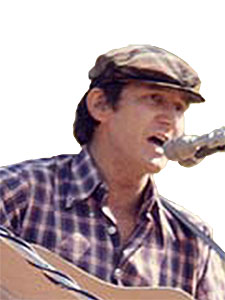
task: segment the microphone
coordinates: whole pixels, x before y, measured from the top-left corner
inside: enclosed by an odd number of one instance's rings
[[[166,142],[163,146],[164,152],[168,159],[179,162],[179,164],[185,167],[190,167],[195,165],[202,161],[206,156],[210,155],[219,151],[225,151],[225,127],[221,127],[220,129],[217,129],[208,134],[205,134],[201,136],[193,135],[184,135],[176,139]]]

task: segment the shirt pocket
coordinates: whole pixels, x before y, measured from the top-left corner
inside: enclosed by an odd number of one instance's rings
[[[70,261],[74,263],[77,263],[83,256],[88,250],[90,247],[90,243],[87,238],[85,238],[82,234],[78,233],[73,233],[63,239],[59,246],[60,250],[60,255]]]

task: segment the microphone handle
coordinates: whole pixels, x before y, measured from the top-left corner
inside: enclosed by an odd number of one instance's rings
[[[217,152],[220,151],[225,151],[225,145],[221,146],[219,146],[212,148],[210,148],[206,146],[201,147],[195,154],[195,157],[199,159],[199,158],[203,158],[207,156]]]

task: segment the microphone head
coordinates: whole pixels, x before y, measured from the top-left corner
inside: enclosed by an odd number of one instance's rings
[[[197,136],[192,136],[184,135],[180,137],[179,138],[168,141],[163,145],[164,151],[164,153],[168,159],[175,161],[179,161],[189,159],[187,158],[193,157],[197,150],[196,144],[195,142],[197,138]]]

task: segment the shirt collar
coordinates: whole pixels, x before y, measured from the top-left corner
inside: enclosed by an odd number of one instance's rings
[[[86,199],[90,197],[95,190],[102,182],[101,176],[93,159],[86,146],[84,146],[79,154],[75,156],[72,165],[72,178],[74,190],[73,188],[71,192],[67,198],[65,204],[67,208],[71,207],[75,201],[81,201]]]
[[[175,235],[171,226],[168,220],[168,214],[166,209],[163,205],[160,198],[153,176],[149,175],[149,179],[147,185],[145,189],[143,203],[141,207],[140,215],[141,214],[145,214],[149,219],[154,221],[153,214],[153,210],[156,209],[158,210],[159,221],[158,223],[160,227],[160,229],[162,233],[163,243],[168,241],[168,238],[172,238],[173,240],[175,239]]]
[[[168,214],[165,207],[162,204],[162,203],[159,196],[157,202],[159,209],[160,221],[162,233],[163,233],[164,240],[167,244],[168,240],[168,238],[171,238],[172,240],[176,240],[176,237],[172,227],[171,226],[168,220],[167,214],[168,216]]]

